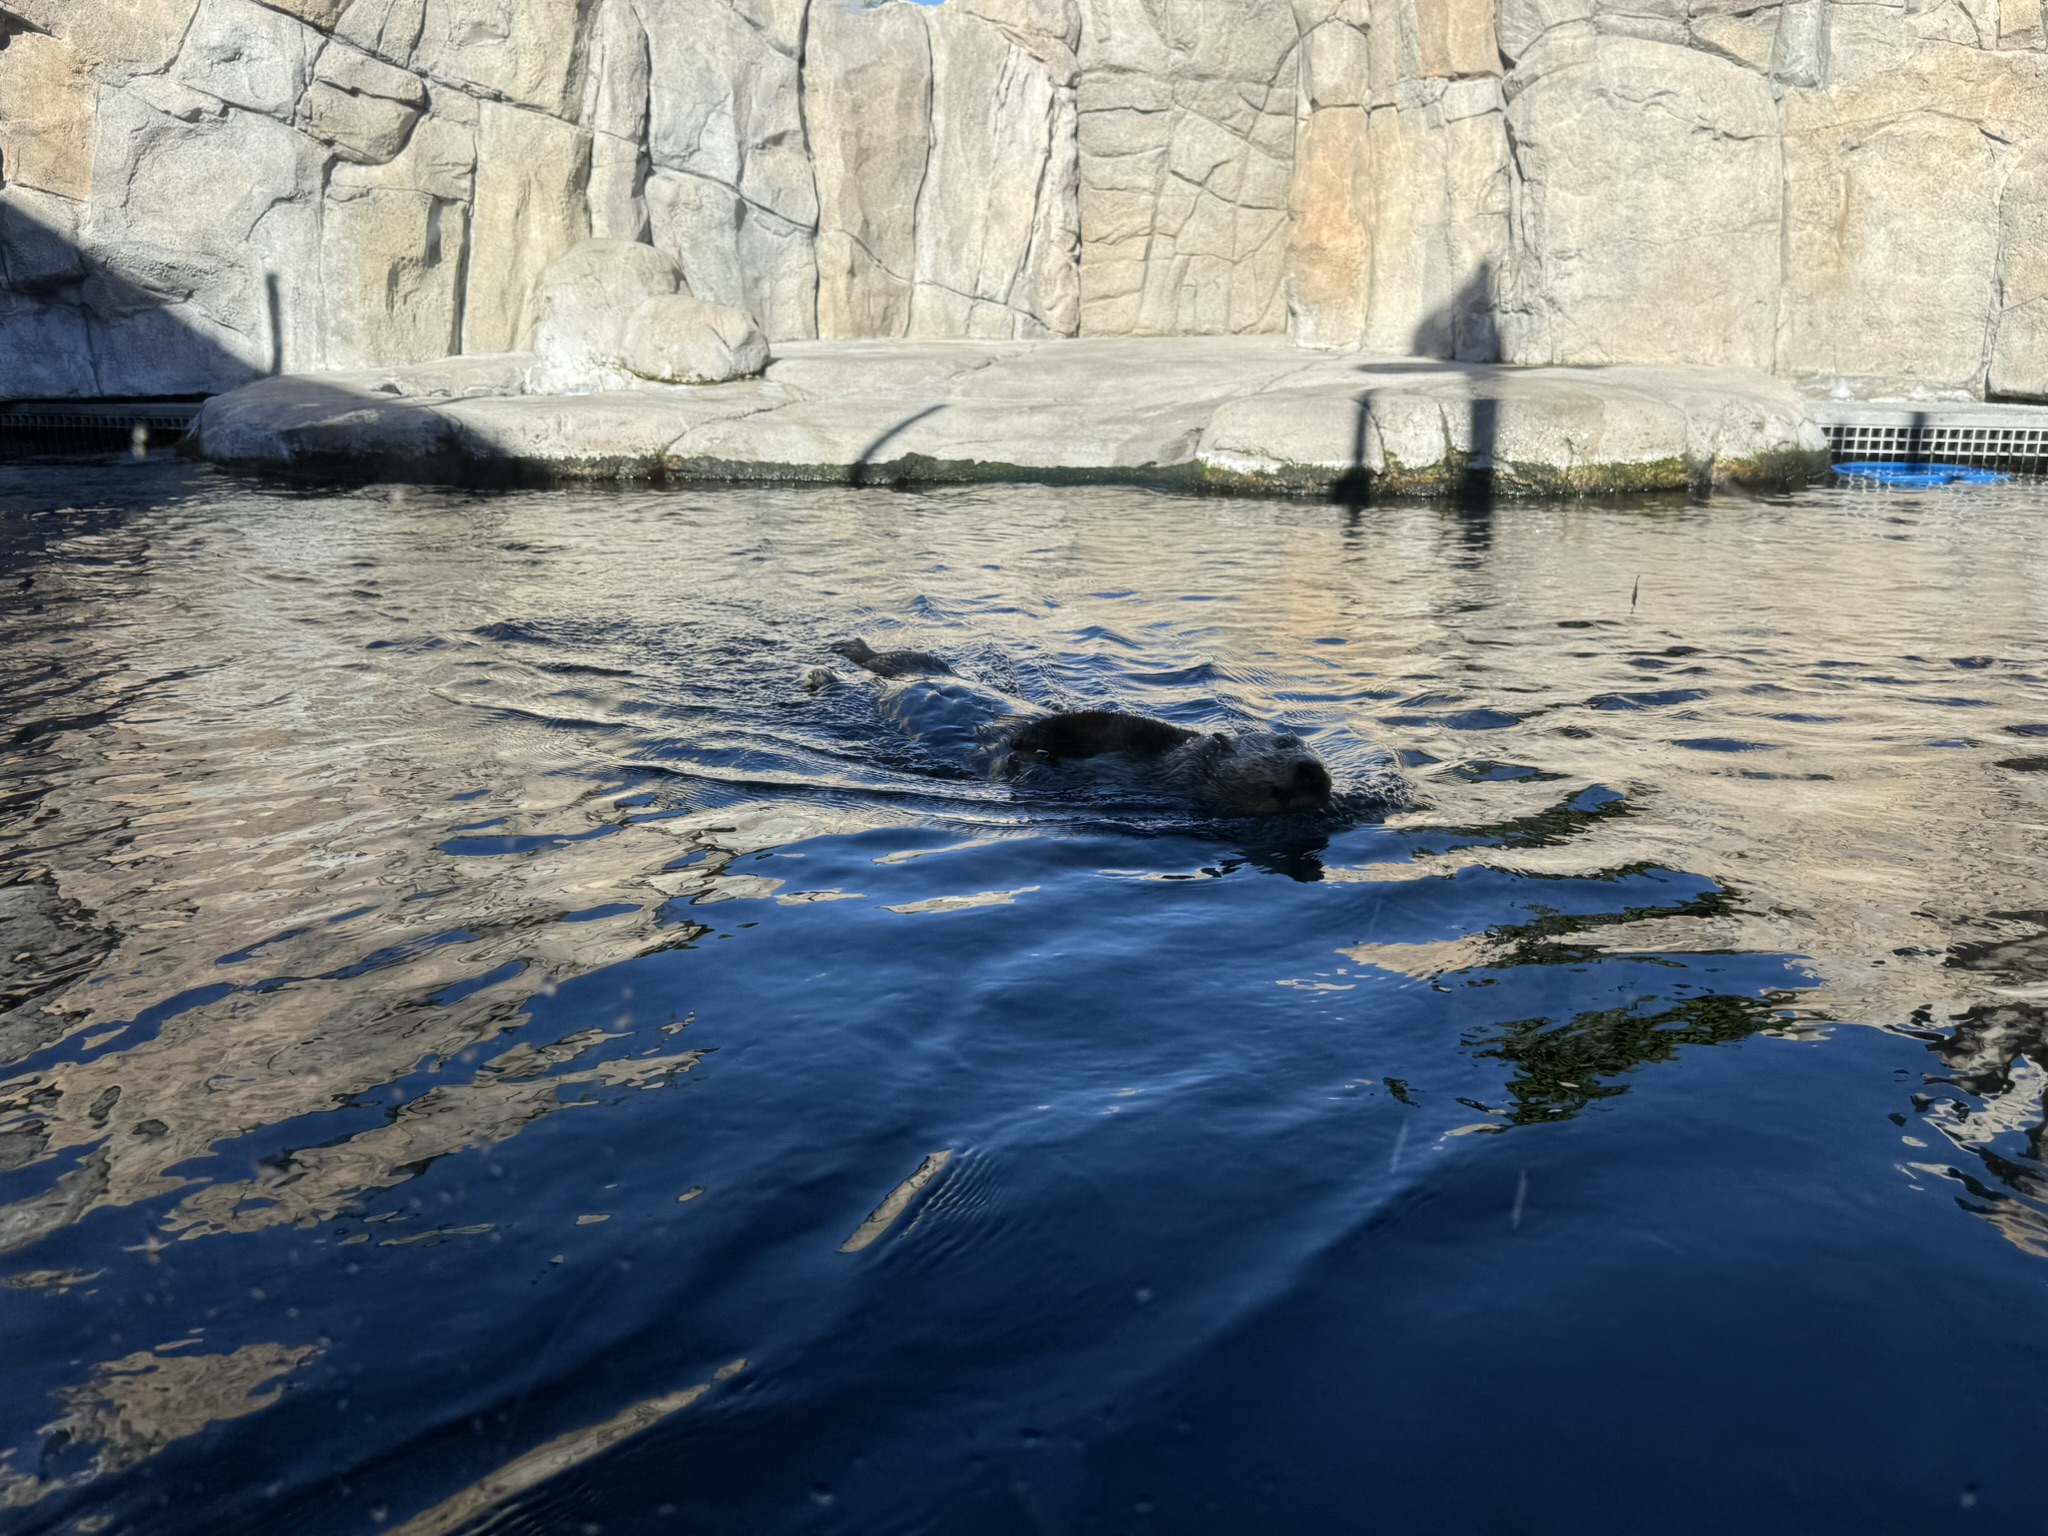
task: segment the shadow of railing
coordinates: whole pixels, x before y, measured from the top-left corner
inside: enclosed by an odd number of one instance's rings
[[[947,409],[942,401],[914,413],[898,422],[869,443],[848,470],[846,484],[855,487],[865,487],[880,483],[887,483],[888,477],[875,474],[881,451],[909,429]]]
[[[1463,377],[1468,386],[1465,449],[1452,470],[1450,501],[1468,520],[1466,543],[1484,547],[1491,540],[1491,518],[1496,499],[1495,459],[1499,441],[1499,398],[1479,385],[1496,378],[1499,358],[1497,277],[1492,263],[1482,263],[1453,297],[1418,320],[1409,341],[1415,360],[1360,365],[1360,370],[1378,374]],[[1371,501],[1376,487],[1370,452],[1373,415],[1373,390],[1358,396],[1350,466],[1331,487],[1328,498],[1356,517]]]
[[[1478,365],[1491,369],[1499,360],[1497,284],[1496,269],[1491,262],[1482,262],[1448,303],[1420,323],[1417,333],[1418,350],[1424,336],[1447,331],[1453,339],[1451,362]],[[1490,543],[1490,520],[1495,500],[1495,452],[1498,441],[1498,398],[1472,391],[1467,404],[1467,453],[1456,473],[1452,499],[1461,512],[1486,519],[1478,534],[1484,543]],[[1467,373],[1468,379],[1480,376],[1475,369]]]

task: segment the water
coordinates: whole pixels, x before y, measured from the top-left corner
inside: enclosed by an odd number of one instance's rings
[[[2048,1399],[2048,1194],[2041,1149],[2048,1045],[2048,498],[2030,488],[1454,509],[1178,499],[1123,489],[296,495],[160,460],[0,466],[0,881],[0,1528],[10,1532],[1624,1532],[2032,1530],[2048,1480],[2035,1443]],[[859,687],[811,696],[799,679],[847,634],[932,648],[1026,698],[1298,730],[1352,793],[1311,823],[1208,823],[1168,807],[1014,795],[902,740]],[[1412,798],[1390,812],[1368,792],[1394,762]]]

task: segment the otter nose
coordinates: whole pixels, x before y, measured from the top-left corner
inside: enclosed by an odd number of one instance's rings
[[[1282,734],[1275,737],[1274,746],[1283,749],[1298,749],[1301,745],[1300,739],[1292,734]]]
[[[1331,780],[1327,771],[1320,763],[1302,762],[1294,767],[1288,791],[1288,798],[1295,803],[1320,804],[1328,799],[1331,789]]]

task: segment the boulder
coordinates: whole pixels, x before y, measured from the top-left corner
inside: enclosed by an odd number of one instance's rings
[[[761,373],[771,360],[768,342],[751,316],[732,308],[679,294],[649,296],[634,309],[626,325],[621,360],[627,371],[643,379],[672,384],[716,384]]]
[[[651,246],[611,240],[589,240],[578,245],[548,267],[539,284],[539,314],[532,347],[539,361],[536,388],[562,392],[614,385],[627,345],[629,324],[645,300],[675,296],[681,279],[672,260]]]

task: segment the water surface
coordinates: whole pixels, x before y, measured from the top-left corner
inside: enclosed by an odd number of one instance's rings
[[[27,1532],[1003,1532],[2032,1530],[2048,1486],[2048,1196],[2041,1147],[2048,1043],[2048,496],[2036,489],[1450,508],[1185,499],[1123,489],[298,494],[160,460],[0,465],[0,1530]],[[1010,791],[893,734],[860,686],[809,694],[800,679],[853,633],[926,648],[1026,699],[1299,732],[1347,790],[1329,816],[1262,824]]]

